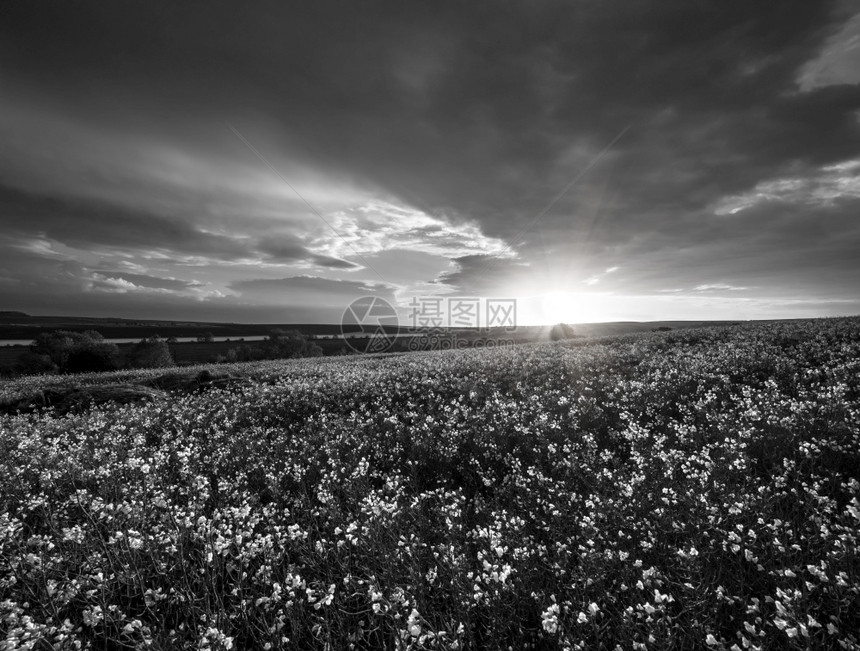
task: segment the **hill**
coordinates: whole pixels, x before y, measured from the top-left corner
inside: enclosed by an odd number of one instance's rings
[[[860,384],[860,318],[665,331],[497,348],[240,364],[172,372],[157,369],[102,375],[30,378],[0,384],[3,403],[30,413],[0,415],[0,498],[8,525],[0,528],[6,635],[19,643],[64,638],[83,647],[220,648],[535,648],[857,648],[860,625]]]

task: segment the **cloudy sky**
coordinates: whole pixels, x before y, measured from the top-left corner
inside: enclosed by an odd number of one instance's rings
[[[373,293],[405,305],[416,295],[517,297],[520,322],[803,317],[860,314],[860,7],[852,2],[805,0],[603,0],[463,2],[45,2],[4,2],[0,23],[0,308],[47,314],[264,322],[337,322],[350,300]]]

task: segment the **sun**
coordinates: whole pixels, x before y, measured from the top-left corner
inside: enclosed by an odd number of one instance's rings
[[[546,319],[546,324],[563,323],[570,323],[580,321],[582,312],[581,305],[578,305],[572,294],[558,291],[553,291],[541,296],[541,307]]]
[[[602,320],[601,312],[600,297],[593,294],[574,292],[553,291],[526,298],[523,312],[525,318],[535,324],[553,325],[559,323],[581,323],[598,322]]]

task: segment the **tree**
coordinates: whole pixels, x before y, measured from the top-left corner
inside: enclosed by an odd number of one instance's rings
[[[564,323],[560,323],[552,326],[550,333],[550,339],[553,341],[557,341],[565,339],[569,339],[575,337],[575,332],[573,327]]]
[[[105,342],[101,334],[95,331],[87,331],[82,333],[67,331],[55,331],[38,335],[30,346],[30,352],[37,357],[28,357],[28,363],[44,366],[44,357],[60,372],[96,372],[114,370],[119,367],[119,348],[114,344]],[[40,363],[36,358],[43,358]]]
[[[18,357],[14,367],[15,373],[30,374],[57,373],[58,369],[57,365],[53,362],[49,356],[45,354],[41,354],[28,350]]]
[[[197,342],[210,343],[214,341],[214,336],[211,332],[207,332],[197,336]]]
[[[128,365],[134,368],[147,368],[170,367],[175,365],[170,349],[166,341],[156,336],[143,339],[134,345],[128,356]]]
[[[116,345],[108,343],[87,343],[73,348],[67,358],[64,370],[69,373],[78,373],[101,372],[119,369],[119,351]]]
[[[286,331],[278,329],[271,332],[263,343],[262,348],[266,357],[275,358],[290,358],[322,356],[322,349],[299,331],[293,330]]]
[[[35,355],[47,357],[58,371],[65,368],[68,356],[72,349],[76,339],[82,336],[78,333],[63,331],[54,331],[52,332],[39,334],[30,345],[30,351]]]

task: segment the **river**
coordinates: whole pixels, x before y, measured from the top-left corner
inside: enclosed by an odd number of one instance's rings
[[[241,343],[240,339],[246,342],[253,341],[261,341],[268,337],[264,335],[253,335],[243,337],[233,336],[229,337],[223,336],[214,336],[211,341],[220,342],[228,341]],[[0,339],[0,347],[5,346],[29,346],[34,340],[31,339]],[[131,343],[135,343],[141,340],[141,336],[136,338],[104,338],[104,342],[118,344]],[[175,340],[180,343],[197,342],[197,337],[192,336],[190,337],[175,337]]]

